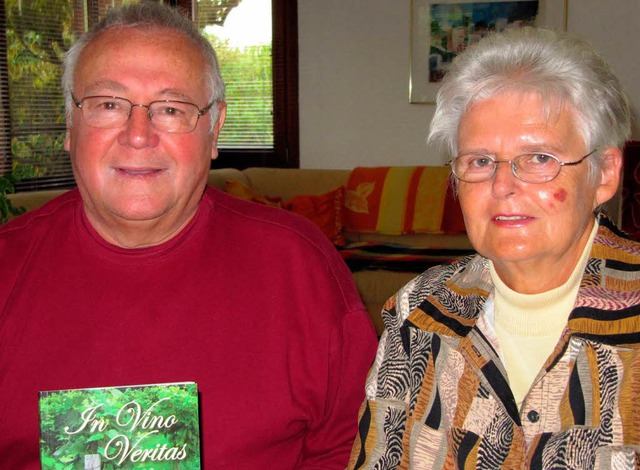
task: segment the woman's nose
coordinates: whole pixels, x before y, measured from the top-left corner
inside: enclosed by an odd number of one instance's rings
[[[507,195],[513,192],[514,185],[517,185],[519,181],[515,174],[514,164],[509,161],[496,161],[496,169],[493,178],[492,184],[494,193],[499,196]]]

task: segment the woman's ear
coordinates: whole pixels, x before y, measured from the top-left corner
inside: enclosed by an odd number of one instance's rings
[[[620,183],[623,160],[622,151],[616,147],[610,147],[603,151],[600,160],[599,180],[596,192],[596,199],[594,208],[604,203],[613,198],[617,191]]]

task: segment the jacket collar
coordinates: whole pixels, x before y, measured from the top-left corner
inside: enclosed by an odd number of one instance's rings
[[[572,334],[587,339],[595,339],[606,344],[640,344],[640,244],[628,238],[602,212],[597,215],[599,227],[581,283],[575,307],[569,317],[568,327]],[[466,258],[443,269],[439,283],[434,281],[432,290],[408,316],[404,324],[445,336],[461,338],[466,337],[476,324],[485,302],[493,287],[489,274],[488,261],[479,255]]]

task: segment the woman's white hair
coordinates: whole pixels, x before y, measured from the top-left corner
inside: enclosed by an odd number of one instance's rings
[[[588,150],[617,147],[622,149],[631,132],[631,113],[628,99],[619,80],[606,62],[589,43],[568,34],[548,30],[527,27],[511,29],[488,36],[455,58],[443,81],[437,96],[435,113],[431,123],[428,142],[436,148],[452,157],[457,155],[458,126],[466,111],[475,103],[505,92],[526,93],[530,92],[537,93],[541,98],[548,113],[561,107],[568,105],[575,111],[579,129]],[[598,159],[589,159],[592,175],[599,166]]]

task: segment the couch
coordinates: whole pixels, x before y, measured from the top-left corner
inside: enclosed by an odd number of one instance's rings
[[[452,230],[441,230],[438,220],[442,221],[451,210],[440,198],[440,215],[435,222],[427,220],[426,225],[434,223],[439,226],[426,229],[377,227],[360,225],[361,229],[355,224],[343,223],[344,201],[350,202],[356,212],[351,213],[351,219],[366,215],[367,209],[359,206],[368,196],[377,194],[369,183],[349,187],[355,170],[250,168],[243,171],[228,168],[211,170],[208,181],[210,185],[255,202],[275,205],[308,216],[316,222],[314,212],[338,212],[338,222],[330,227],[332,240],[352,271],[356,286],[379,334],[384,330],[380,314],[383,305],[390,296],[420,272],[432,265],[451,260],[471,252],[472,249],[458,214],[454,223],[457,227]],[[40,206],[65,190],[45,190],[10,195],[13,205],[31,210]],[[401,168],[399,180],[391,189],[394,194],[402,193],[404,186],[410,187],[414,172]],[[420,203],[413,211],[433,212],[429,204],[423,202],[432,196],[421,194],[418,190],[417,198]],[[441,183],[423,185],[438,196],[441,192]],[[374,179],[383,174],[379,172],[371,176],[374,169],[362,169],[365,179]]]

